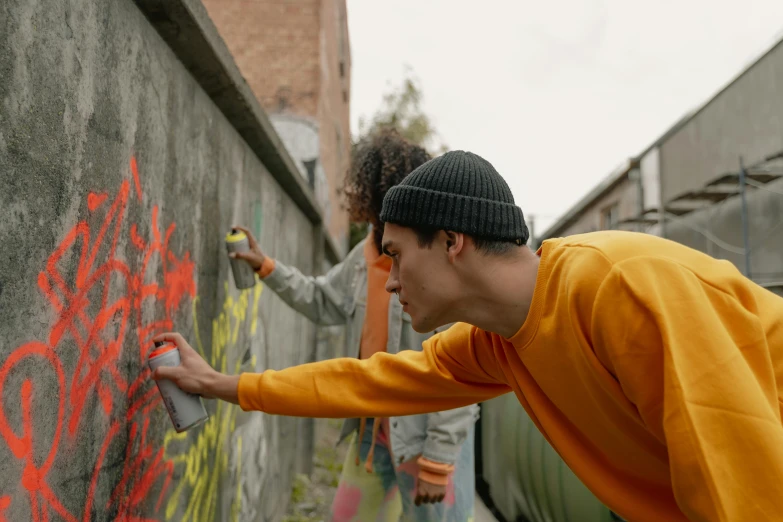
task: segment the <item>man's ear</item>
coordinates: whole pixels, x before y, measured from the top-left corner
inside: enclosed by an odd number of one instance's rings
[[[446,241],[445,245],[446,247],[446,251],[449,261],[453,263],[458,255],[462,252],[465,245],[465,235],[462,233],[450,231],[444,231]]]

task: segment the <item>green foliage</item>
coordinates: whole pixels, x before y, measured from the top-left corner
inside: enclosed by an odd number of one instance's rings
[[[350,223],[349,244],[349,250],[353,249],[355,246],[367,236],[369,229],[369,225],[367,222],[359,223],[355,223]]]
[[[400,85],[393,86],[384,94],[381,106],[370,119],[360,118],[358,140],[383,127],[393,127],[405,138],[425,148],[433,155],[439,155],[449,150],[442,142],[429,117],[422,109],[423,94],[418,81],[410,68],[406,68],[405,75]]]

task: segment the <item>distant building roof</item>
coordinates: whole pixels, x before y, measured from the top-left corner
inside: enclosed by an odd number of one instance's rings
[[[571,208],[542,234],[536,238],[541,240],[557,236],[597,200],[627,177],[631,169],[651,150],[659,146],[706,108],[716,99],[768,55],[783,44],[783,39],[780,34],[774,43],[767,48],[754,59],[725,85],[706,101],[688,112],[677,122],[634,158],[625,161],[605,178],[592,190]]]
[[[541,240],[559,236],[563,230],[576,220],[582,213],[598,199],[608,192],[627,177],[632,168],[636,165],[636,161],[631,159],[627,159],[607,176],[600,183],[581,199],[543,233],[536,238]]]

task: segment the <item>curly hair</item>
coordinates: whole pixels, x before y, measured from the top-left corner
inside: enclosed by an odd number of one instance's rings
[[[366,222],[372,224],[375,244],[380,252],[383,232],[383,226],[379,218],[384,197],[389,189],[400,183],[404,177],[432,158],[425,149],[405,139],[394,128],[383,128],[363,138],[355,145],[352,156],[351,165],[346,174],[344,182],[340,190],[345,197],[346,205],[351,221],[359,223]]]

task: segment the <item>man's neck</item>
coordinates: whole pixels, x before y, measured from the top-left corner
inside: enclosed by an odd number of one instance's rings
[[[525,250],[510,259],[487,257],[482,264],[482,268],[471,275],[466,282],[466,290],[461,303],[457,306],[461,320],[487,331],[496,333],[506,338],[512,337],[523,325],[530,309],[538,271],[539,257],[525,246]]]

